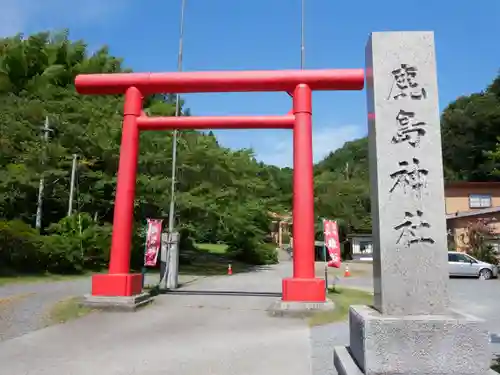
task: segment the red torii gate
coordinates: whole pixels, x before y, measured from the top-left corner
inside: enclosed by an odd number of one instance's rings
[[[362,90],[364,85],[364,69],[344,69],[340,70],[312,70],[201,72],[155,73],[126,73],[78,75],[75,80],[76,89],[81,94],[125,94],[124,115],[117,182],[109,273],[94,275],[92,279],[92,296],[133,296],[142,293],[142,274],[130,274],[130,258],[135,190],[139,143],[139,132],[146,130],[195,129],[293,129],[293,191],[293,232],[294,244],[293,277],[282,279],[282,301],[322,302],[326,300],[325,281],[315,277],[314,256],[314,206],[312,140],[312,90]],[[289,114],[281,116],[257,116],[253,117],[235,116],[193,117],[145,117],[142,112],[142,102],[145,95],[160,93],[245,92],[266,92],[283,91],[292,94],[293,109]]]

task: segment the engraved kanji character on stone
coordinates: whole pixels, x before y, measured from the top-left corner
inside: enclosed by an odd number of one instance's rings
[[[389,97],[396,100],[404,98],[409,97],[414,100],[419,100],[426,99],[427,94],[425,89],[421,87],[417,81],[417,77],[418,69],[415,67],[408,64],[401,64],[399,68],[396,69],[391,72],[393,76],[394,80]],[[394,90],[396,92],[394,95]]]
[[[392,193],[398,186],[402,188],[405,194],[410,190],[414,192],[419,197],[420,197],[422,189],[426,187],[428,170],[420,166],[420,160],[413,157],[411,163],[405,160],[398,162],[400,169],[389,175],[394,182],[389,192]]]
[[[396,135],[392,139],[392,143],[399,143],[407,141],[413,148],[417,147],[420,143],[421,137],[425,135],[427,130],[423,127],[427,125],[425,122],[416,120],[415,117],[415,112],[407,111],[401,109],[398,113],[396,117],[397,128]]]
[[[406,247],[410,247],[412,245],[417,243],[421,243],[434,244],[435,242],[431,237],[425,235],[425,231],[431,228],[431,226],[427,221],[423,219],[423,212],[418,209],[415,213],[409,212],[405,212],[405,216],[403,222],[395,226],[394,225],[394,229],[400,232],[400,234],[395,244],[402,244]]]

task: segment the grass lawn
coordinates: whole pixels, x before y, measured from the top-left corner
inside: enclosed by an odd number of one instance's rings
[[[370,275],[370,273],[371,272],[360,269],[351,269],[351,267],[349,267],[350,274],[351,276],[349,277],[362,277]],[[344,277],[345,269],[344,267],[343,267],[339,269],[331,268],[328,269],[328,275],[333,276]]]
[[[54,305],[52,307],[49,311],[46,318],[48,325],[58,324],[67,322],[84,316],[89,314],[95,310],[87,307],[81,306],[80,301],[78,297],[73,297],[58,302]]]
[[[179,270],[179,274],[188,275],[211,276],[225,275],[228,271],[228,265],[231,264],[232,272],[233,274],[236,273],[248,271],[251,267],[248,265],[243,263],[232,261],[221,262],[216,260],[208,260],[194,260],[191,264],[185,265],[180,265]]]
[[[7,276],[0,276],[0,287],[8,284],[25,283],[38,283],[42,282],[65,281],[90,276],[91,274],[66,275],[48,274],[30,275],[26,275],[20,274],[21,275]]]
[[[328,312],[319,312],[315,314],[310,318],[309,322],[311,326],[327,324],[346,320],[348,316],[349,306],[352,305],[371,305],[373,302],[373,295],[368,292],[355,289],[336,287],[335,291],[331,290],[329,291],[328,296],[335,304],[335,310]]]
[[[182,275],[211,276],[227,275],[227,270],[230,263],[233,273],[244,272],[250,270],[250,265],[232,260],[219,255],[209,253],[205,256],[196,258],[191,261],[191,264],[181,264],[179,267],[179,274]]]
[[[342,264],[341,268],[334,268],[328,267],[328,274],[331,278],[336,276],[340,278],[344,278],[345,266],[347,265],[350,271],[351,277],[372,277],[372,264],[357,263],[346,262]],[[315,269],[316,267],[316,274],[319,278],[324,276],[324,262],[316,262]]]
[[[225,244],[218,244],[203,243],[199,244],[195,244],[200,250],[208,252],[212,254],[225,254],[228,246]]]
[[[227,256],[226,251],[228,246],[225,244],[200,243],[195,245],[201,251],[193,252],[190,264],[181,264],[179,267],[179,274],[187,275],[214,276],[223,275],[227,274],[229,264],[231,264],[232,272],[235,273],[247,271],[250,267],[247,264],[233,260]]]

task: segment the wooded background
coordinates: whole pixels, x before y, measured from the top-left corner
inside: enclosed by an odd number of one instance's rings
[[[123,103],[123,96],[83,96],[76,93],[73,82],[76,74],[128,72],[122,59],[111,55],[107,46],[90,55],[83,40],[70,41],[68,31],[57,33],[44,32],[28,36],[18,35],[0,41],[0,272],[78,272],[104,268],[108,262],[116,176],[119,157]],[[285,214],[291,212],[293,169],[273,166],[257,161],[252,149],[232,150],[221,146],[212,132],[181,131],[178,149],[178,178],[176,200],[176,220],[182,236],[181,252],[196,250],[196,243],[227,243],[229,255],[236,259],[256,264],[276,262],[276,253],[265,243],[270,226],[269,211]],[[444,109],[441,120],[444,164],[447,180],[498,181],[500,174],[500,75],[482,91],[456,100]],[[315,213],[318,218],[318,236],[320,216],[339,220],[342,236],[354,232],[369,232],[371,228],[367,138],[347,142],[342,148],[332,152],[314,167]],[[169,206],[172,144],[171,133],[163,131],[141,133],[135,214],[136,229],[133,248],[133,266],[139,267],[142,261],[144,224],[147,217],[166,218]],[[172,116],[175,111],[175,95],[167,94],[148,97],[145,105],[152,115]],[[77,154],[79,159],[75,199],[75,214],[67,218],[72,154]],[[42,230],[34,230],[39,180],[42,174],[45,180]],[[47,116],[53,130],[47,143],[42,140],[42,127]],[[181,103],[182,115],[191,115],[185,103]]]

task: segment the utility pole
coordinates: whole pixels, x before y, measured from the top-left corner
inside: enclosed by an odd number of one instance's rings
[[[178,133],[177,129],[174,129],[173,134],[172,164],[171,181],[171,193],[168,223],[168,246],[167,259],[164,276],[161,278],[165,280],[165,285],[166,289],[176,289],[178,286],[178,273],[179,251],[179,238],[178,233],[174,234],[175,220],[175,194],[176,174],[177,152],[177,143]],[[183,52],[184,18],[186,0],[182,0],[181,6],[180,25],[178,61],[178,71],[182,72]],[[180,98],[179,94],[176,94],[176,100],[175,115],[176,117],[180,116]]]
[[[42,209],[43,203],[44,181],[44,172],[42,169],[42,174],[40,179],[37,203],[37,209],[35,227],[39,230],[41,229],[42,221]],[[49,138],[49,132],[53,131],[49,126],[49,121],[48,116],[46,116],[44,125],[43,130],[42,140],[44,141],[42,156],[41,164],[44,165],[45,161],[45,148]]]
[[[74,189],[76,173],[77,161],[77,154],[73,154],[73,158],[71,175],[70,186],[69,200],[68,205],[68,211],[67,216],[72,216],[73,206]]]

